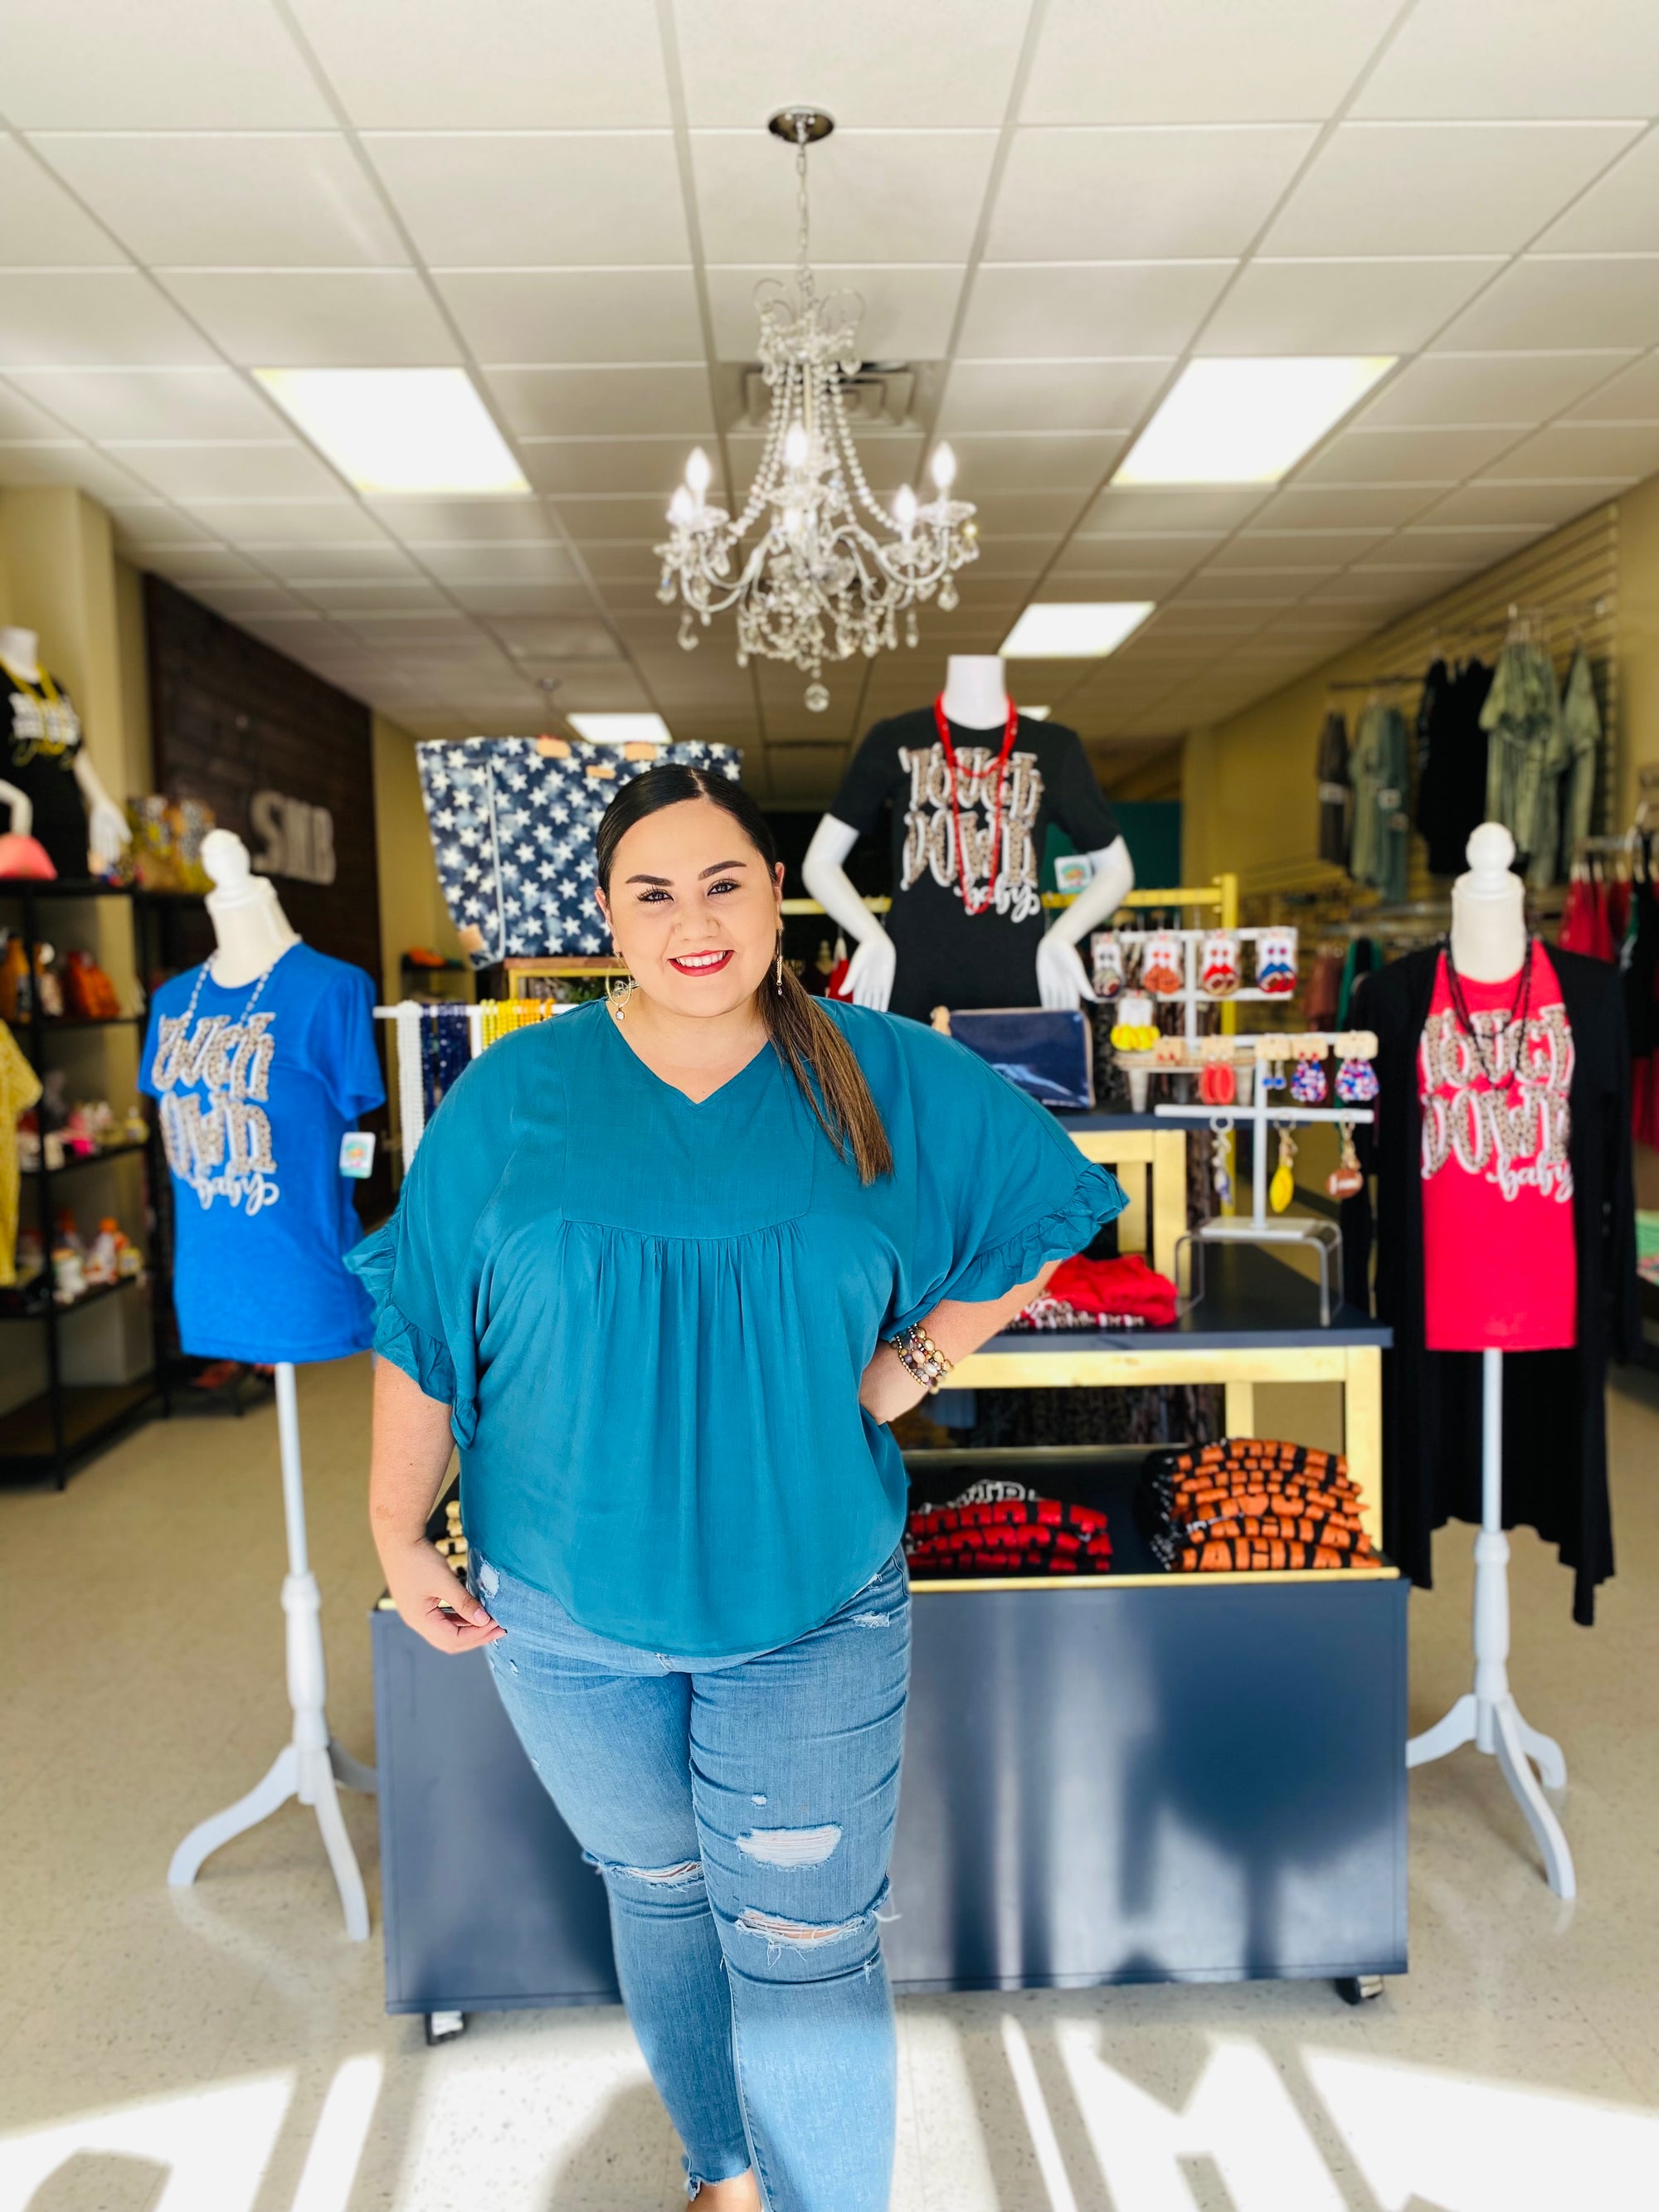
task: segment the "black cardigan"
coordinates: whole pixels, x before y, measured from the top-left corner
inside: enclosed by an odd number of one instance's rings
[[[1617,971],[1602,962],[1551,949],[1574,1045],[1569,1144],[1577,1265],[1577,1347],[1514,1355],[1504,1363],[1504,1526],[1531,1525],[1575,1571],[1573,1618],[1592,1623],[1595,1588],[1613,1571],[1607,1484],[1604,1382],[1608,1357],[1627,1358],[1638,1337],[1626,1030]],[[1418,1047],[1430,1010],[1439,952],[1437,946],[1407,955],[1367,977],[1348,1018],[1379,1036],[1377,1122],[1355,1132],[1364,1166],[1378,1177],[1376,1316],[1394,1329],[1394,1351],[1383,1356],[1385,1548],[1415,1584],[1431,1586],[1431,1532],[1451,1517],[1479,1522],[1481,1510],[1480,1360],[1479,1353],[1429,1353],[1425,1344],[1424,1257]],[[1346,1291],[1352,1303],[1368,1308],[1367,1266],[1373,1226],[1370,1187],[1343,1206]]]

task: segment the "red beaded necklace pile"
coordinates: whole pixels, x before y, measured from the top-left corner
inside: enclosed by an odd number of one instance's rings
[[[934,701],[934,716],[948,768],[951,814],[958,873],[958,886],[966,912],[974,916],[987,911],[993,902],[1000,865],[1000,839],[1006,766],[1015,740],[1018,718],[1017,705],[1009,700],[1005,738],[995,764],[997,772],[990,848],[991,862],[984,896],[976,905],[969,896],[966,851],[960,817],[958,765],[941,694]]]

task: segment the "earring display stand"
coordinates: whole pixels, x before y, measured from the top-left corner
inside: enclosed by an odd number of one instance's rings
[[[1198,1224],[1176,1241],[1177,1283],[1182,1248],[1188,1249],[1189,1303],[1195,1305],[1204,1296],[1203,1254],[1207,1244],[1244,1244],[1311,1249],[1319,1261],[1320,1326],[1330,1327],[1338,1300],[1333,1297],[1334,1279],[1340,1273],[1340,1233],[1335,1223],[1322,1218],[1272,1216],[1267,1205],[1267,1153],[1270,1128],[1317,1123],[1369,1124],[1376,1118],[1369,1108],[1341,1106],[1324,1108],[1274,1103],[1258,1067],[1249,1097],[1235,1109],[1159,1103],[1153,1110],[1158,1118],[1203,1121],[1218,1135],[1230,1134],[1241,1120],[1252,1129],[1252,1210],[1249,1216],[1215,1216]]]
[[[1565,1900],[1576,1897],[1575,1867],[1564,1831],[1540,1784],[1559,1790],[1566,1787],[1566,1763],[1559,1744],[1523,1721],[1506,1674],[1510,1627],[1507,1572],[1510,1548],[1502,1518],[1503,1401],[1504,1353],[1490,1349],[1482,1352],[1482,1520],[1474,1547],[1475,1577],[1473,1638],[1475,1659],[1474,1689],[1461,1696],[1440,1722],[1407,1744],[1407,1767],[1426,1765],[1473,1741],[1479,1751],[1494,1755],[1541,1852],[1549,1887]]]
[[[314,1810],[342,1901],[348,1936],[354,1941],[366,1941],[370,1929],[364,1886],[337,1801],[339,1786],[374,1794],[377,1785],[375,1771],[354,1759],[331,1735],[325,1713],[325,1674],[319,1586],[309,1565],[294,1365],[277,1362],[275,1378],[289,1569],[281,1597],[286,1620],[287,1685],[293,1717],[293,1735],[260,1783],[242,1799],[198,1824],[179,1845],[169,1865],[168,1883],[176,1888],[191,1886],[206,1858],[224,1844],[257,1825],[295,1796]]]

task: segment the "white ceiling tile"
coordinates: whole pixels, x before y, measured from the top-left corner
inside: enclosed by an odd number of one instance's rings
[[[1328,574],[1323,568],[1225,569],[1212,566],[1188,579],[1181,587],[1180,605],[1210,604],[1267,606],[1288,604],[1300,599]]]
[[[1380,611],[1413,605],[1439,586],[1447,571],[1438,567],[1409,570],[1397,568],[1392,570],[1352,568],[1332,578],[1309,594],[1310,600],[1324,604],[1351,604]]]
[[[498,617],[487,626],[513,659],[522,661],[556,659],[616,659],[620,651],[614,631],[597,614],[578,615],[551,613],[544,615]]]
[[[1498,258],[1332,259],[1256,260],[1246,267],[1202,334],[1200,349],[1205,355],[1400,354],[1417,349],[1503,265]]]
[[[771,113],[792,100],[808,100],[848,125],[907,129],[921,118],[932,125],[997,125],[1004,117],[1029,13],[1026,0],[979,0],[969,9],[953,0],[908,0],[899,9],[883,0],[845,0],[833,11],[771,0],[722,0],[719,7],[679,4],[675,13],[688,114],[692,125],[761,129]]]
[[[22,270],[4,278],[5,314],[0,320],[0,368],[192,364],[210,359],[208,347],[190,325],[145,277],[135,270],[61,271]]]
[[[1626,482],[1659,471],[1659,423],[1558,423],[1540,430],[1492,463],[1485,473],[1489,479],[1623,478]]]
[[[73,485],[104,502],[142,497],[150,487],[98,451],[77,441],[38,445],[21,444],[8,448],[11,459],[9,478],[11,482]],[[33,463],[27,458],[32,454],[38,458]]]
[[[562,545],[516,542],[513,543],[436,545],[422,547],[419,556],[422,566],[445,585],[490,581],[563,583],[580,580],[570,551]]]
[[[935,359],[945,353],[965,272],[961,265],[869,266],[822,264],[816,271],[821,293],[848,290],[861,297],[865,309],[857,326],[857,344],[864,359]],[[776,276],[775,268],[750,266],[710,266],[708,283],[717,357],[724,361],[750,362],[757,358],[757,283]]]
[[[1474,574],[1533,542],[1540,533],[1535,527],[1522,525],[1481,528],[1415,526],[1398,534],[1364,565],[1389,564],[1408,565],[1417,562],[1453,564]]]
[[[1644,348],[1659,341],[1659,256],[1574,259],[1539,256],[1514,264],[1444,332],[1437,343],[1449,350],[1537,350],[1567,341],[1577,348]]]
[[[957,495],[974,501],[986,492],[1054,489],[1092,491],[1120,459],[1127,443],[1126,435],[1031,430],[1021,433],[957,434],[953,442],[959,465]]]
[[[1054,574],[1066,576],[1068,591],[1080,577],[1105,578],[1122,573],[1141,573],[1170,578],[1184,574],[1206,558],[1223,542],[1222,534],[1199,531],[1135,532],[1127,529],[1106,534],[1080,532],[1070,539],[1054,558]],[[1074,596],[1087,599],[1089,592],[1079,587]],[[1101,596],[1133,596],[1121,592],[1106,592]]]
[[[1518,251],[1635,137],[1638,126],[1629,124],[1349,124],[1338,127],[1273,223],[1261,250],[1270,255],[1507,253]]]
[[[1054,556],[1058,540],[1052,532],[1027,537],[1010,533],[994,534],[980,532],[978,558],[963,576],[977,578],[988,584],[1006,583],[1012,586],[1036,575]]]
[[[690,252],[673,138],[668,131],[461,132],[375,135],[365,143],[422,257],[432,266],[492,269],[685,263]]]
[[[94,440],[239,440],[280,436],[285,421],[258,392],[234,372],[222,368],[145,369],[145,368],[19,370],[13,376],[21,390]]]
[[[278,585],[266,581],[199,578],[191,587],[191,596],[221,613],[235,619],[252,614],[267,615],[274,612],[302,613],[300,602]]]
[[[166,286],[230,358],[244,366],[428,366],[453,363],[459,349],[418,276],[405,270],[264,270],[221,271],[170,270],[161,273]]]
[[[1542,422],[1604,379],[1631,355],[1614,351],[1473,354],[1435,353],[1406,363],[1356,420],[1364,427],[1434,427],[1492,422],[1528,423]]]
[[[127,257],[112,238],[74,200],[18,141],[0,138],[0,266],[127,266]]]
[[[1532,483],[1497,481],[1488,478],[1462,485],[1440,500],[1420,520],[1434,526],[1558,526],[1603,501],[1609,489],[1585,483]]]
[[[338,489],[338,479],[313,453],[290,440],[254,443],[116,443],[107,448],[112,458],[163,495],[181,500],[210,498],[327,497]]]
[[[1264,485],[1214,487],[1109,488],[1100,495],[1080,528],[1087,534],[1188,530],[1224,531],[1240,526],[1261,506],[1273,488]]]
[[[857,264],[900,262],[963,264],[972,246],[998,138],[993,131],[840,131],[809,155],[813,263]],[[704,256],[710,263],[765,265],[783,277],[795,258],[795,179],[790,151],[765,131],[694,132],[691,149]]]
[[[0,439],[7,441],[64,442],[79,425],[65,426],[65,422],[36,404],[23,391],[0,382]]]
[[[695,289],[689,267],[645,270],[446,273],[434,280],[475,356],[486,363],[507,365],[572,362],[683,361],[702,357],[702,346]]]
[[[430,498],[410,495],[368,500],[367,503],[381,523],[399,539],[413,545],[515,540],[546,541],[558,537],[557,526],[547,507],[531,497]]]
[[[1651,131],[1555,223],[1538,242],[1545,252],[1659,252],[1659,134]]]
[[[295,0],[295,11],[339,96],[360,128],[438,130],[665,125],[670,113],[653,0],[609,0],[599,9],[582,0],[493,0],[486,12],[460,10],[446,0]]]
[[[149,0],[139,9],[123,0],[79,0],[69,9],[52,0],[6,0],[3,107],[13,125],[24,129],[61,127],[68,118],[87,130],[275,129],[327,126],[332,118],[325,96],[274,11],[261,0],[216,0],[206,9],[195,0]]]
[[[1300,480],[1275,494],[1256,519],[1267,529],[1303,529],[1394,527],[1415,519],[1441,495],[1438,488],[1410,483],[1382,486],[1320,485]]]
[[[624,435],[670,432],[686,438],[709,440],[715,429],[706,368],[699,362],[594,369],[590,368],[495,369],[486,378],[503,419],[514,432],[526,435]]]
[[[991,262],[1234,257],[1247,250],[1317,135],[1312,125],[1204,128],[1025,129],[1016,134],[1000,187],[985,252]]]
[[[258,554],[260,566],[289,583],[307,583],[336,580],[410,580],[416,577],[415,562],[398,547],[382,538],[307,544],[265,544]]]
[[[1220,569],[1276,568],[1288,565],[1324,568],[1328,574],[1377,545],[1388,535],[1382,529],[1284,531],[1255,530],[1241,532],[1217,552],[1214,565]]]
[[[344,267],[401,264],[407,258],[395,228],[343,137],[337,133],[44,133],[33,141],[54,168],[141,262],[154,265]]]
[[[648,577],[654,578],[659,574],[659,564],[655,558],[653,539],[647,534],[631,538],[599,539],[585,535],[580,548],[581,564],[603,591],[612,581],[637,583]]]
[[[396,577],[376,580],[310,579],[297,583],[296,589],[306,600],[329,613],[355,619],[359,616],[398,611],[448,610],[450,604],[439,586],[419,577]]]
[[[555,503],[555,513],[570,539],[582,545],[617,541],[632,544],[644,539],[649,544],[659,543],[666,534],[665,501],[662,497],[564,495]]]
[[[1055,544],[1078,521],[1088,501],[1085,490],[993,493],[975,501],[980,525],[988,533],[1020,536],[1048,534]]]
[[[962,357],[998,360],[1168,354],[1186,347],[1235,266],[1226,260],[1045,266],[981,266],[975,278],[957,349]]]
[[[1659,15],[1639,0],[1583,0],[1569,9],[1553,0],[1419,0],[1354,103],[1360,116],[1413,118],[1632,118],[1659,112]]]
[[[951,367],[938,420],[938,428],[954,436],[969,431],[1025,430],[1036,424],[1052,429],[1123,430],[1133,428],[1176,366],[1172,358],[1144,360],[1053,362],[957,362]]]
[[[1566,410],[1568,420],[1604,420],[1623,422],[1659,422],[1659,354],[1651,354],[1638,361],[1599,389]]]
[[[343,495],[334,501],[313,500],[253,501],[194,500],[183,503],[203,524],[243,549],[265,544],[373,541],[376,534],[374,522],[356,501]]]
[[[224,547],[192,542],[144,545],[139,566],[169,576],[187,589],[210,583],[262,580],[253,565],[243,556]]]
[[[1299,472],[1297,483],[1349,485],[1455,483],[1483,468],[1520,435],[1513,426],[1487,427],[1465,426],[1449,428],[1354,428],[1337,433]]]
[[[151,497],[107,501],[109,513],[120,537],[129,543],[146,546],[151,544],[180,544],[193,540],[207,545],[216,535],[195,519],[185,514],[168,503]]]
[[[684,477],[690,441],[682,435],[619,439],[595,438],[522,438],[518,454],[525,473],[538,492],[550,495],[647,493],[656,496],[659,514],[665,514],[667,501]],[[721,497],[717,472],[709,496]]]
[[[450,576],[444,579],[446,587],[456,604],[475,616],[488,617],[522,614],[535,615],[556,610],[581,612],[592,606],[592,596],[583,583],[568,580],[557,583]]]
[[[1218,9],[1212,0],[1162,0],[1151,8],[1133,0],[1051,0],[1020,112],[1027,123],[1207,122],[1325,117],[1343,97],[1397,12],[1395,0],[1337,0],[1311,9],[1300,0],[1252,0],[1249,9]]]
[[[637,675],[625,665],[604,665],[585,662],[568,664],[559,680],[556,711],[564,716],[574,712],[647,710],[653,704]]]
[[[9,441],[0,445],[0,483],[10,485],[49,485],[68,482],[64,471],[75,455],[88,456],[92,449],[60,436],[57,441]]]

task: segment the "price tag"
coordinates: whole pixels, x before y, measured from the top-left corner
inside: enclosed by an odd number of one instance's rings
[[[372,1173],[376,1141],[374,1132],[349,1132],[342,1135],[339,1156],[339,1170],[342,1175],[355,1179],[365,1179]]]

